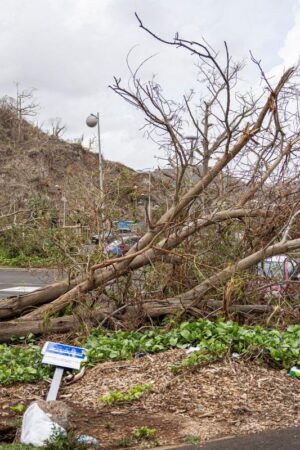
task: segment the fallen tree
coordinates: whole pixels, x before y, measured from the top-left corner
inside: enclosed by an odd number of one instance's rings
[[[199,306],[205,299],[206,294],[226,282],[234,275],[251,267],[266,258],[295,250],[300,248],[300,239],[297,239],[275,244],[252,254],[241,260],[235,264],[230,265],[222,271],[206,280],[202,283],[191,290],[176,297],[163,299],[152,299],[133,305],[124,306],[122,314],[132,314],[141,315],[151,318],[159,317],[181,311],[185,312]],[[43,334],[51,332],[64,332],[79,326],[80,321],[78,316],[74,315],[53,319],[37,319],[27,316],[27,318],[9,322],[2,323],[0,333],[0,342],[7,342],[13,336],[25,336],[31,333],[38,334]],[[269,305],[230,305],[229,311],[240,312],[252,312],[265,313],[273,311],[273,307]],[[117,311],[111,311],[94,310],[84,318],[94,324],[100,320],[107,319]],[[222,303],[216,302],[209,300],[209,304],[217,309],[222,308]]]
[[[47,320],[24,320],[20,319],[15,321],[6,321],[1,324],[0,333],[0,343],[10,342],[12,337],[16,338],[21,337],[26,337],[33,334],[36,335],[41,335],[53,333],[65,333],[70,331],[74,331],[79,329],[81,325],[85,326],[96,325],[102,321],[110,318],[112,311],[92,310],[89,313],[82,316],[76,314],[55,318],[50,318]]]
[[[21,316],[33,308],[35,308],[45,303],[48,303],[54,300],[64,294],[75,286],[78,282],[78,280],[64,280],[64,281],[50,285],[27,294],[15,296],[9,298],[0,303],[0,320]]]
[[[92,273],[102,268],[110,269],[107,273],[103,272],[94,276],[93,281],[85,280],[80,283],[78,280],[65,280],[38,290],[32,293],[12,297],[0,303],[0,320],[8,319],[24,315],[29,318],[41,318],[46,311],[50,314],[56,313],[68,305],[70,301],[75,301],[76,296],[94,289],[102,285],[115,278],[118,270],[116,264],[123,264],[124,261],[128,262],[128,267],[117,273],[119,277],[131,270],[135,270],[148,264],[156,259],[161,259],[161,253],[165,250],[169,250],[176,247],[188,237],[193,235],[197,231],[220,222],[239,218],[254,217],[267,217],[271,213],[258,210],[241,209],[233,210],[220,211],[205,218],[199,219],[186,225],[180,232],[169,236],[168,239],[163,239],[156,245],[154,249],[151,247],[136,251],[123,258],[105,261],[96,266],[91,268]],[[47,304],[42,308],[36,308],[43,304]],[[53,302],[56,298],[58,302]],[[46,305],[51,302],[51,306]],[[29,313],[28,310],[34,310]]]

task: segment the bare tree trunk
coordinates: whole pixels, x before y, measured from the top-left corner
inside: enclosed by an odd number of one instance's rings
[[[78,283],[78,280],[73,280],[69,282],[65,281],[53,284],[40,289],[32,293],[13,297],[6,299],[1,300],[0,305],[0,319],[7,319],[15,317],[27,312],[33,308],[52,301],[62,295],[69,290]]]
[[[92,311],[91,314],[83,319],[75,315],[66,316],[52,319],[46,321],[42,320],[25,320],[21,319],[14,321],[2,322],[0,330],[0,343],[11,342],[12,336],[17,337],[26,337],[31,334],[38,335],[46,335],[52,333],[65,333],[71,331],[75,332],[79,327],[83,323],[91,325],[95,325],[100,321],[107,319],[114,314],[112,311],[101,311]],[[181,308],[177,305],[164,306],[164,301],[159,302],[150,300],[144,303],[143,312],[149,317],[153,318],[176,312]],[[259,313],[257,314],[270,313],[273,311],[273,307],[268,305],[231,305],[228,312],[253,313]],[[212,308],[219,309],[222,307],[222,303],[214,300],[208,300],[207,305]],[[136,312],[136,307],[130,306],[125,309],[127,313]],[[185,309],[188,309],[188,304]]]
[[[152,318],[163,317],[161,316],[188,311],[193,313],[194,311],[193,307],[195,306],[193,300],[186,301],[185,303],[180,303],[180,301],[169,298],[171,299],[154,300],[148,300],[137,306],[128,306],[126,311],[129,315],[138,311],[147,317]],[[252,313],[257,314],[270,313],[273,311],[273,307],[269,305],[249,305],[230,305],[227,312],[235,313]],[[205,303],[208,307],[216,310],[223,309],[223,303],[215,300],[207,300]]]
[[[0,342],[11,342],[12,336],[17,337],[25,337],[31,334],[38,335],[45,335],[51,333],[64,333],[70,331],[76,331],[82,323],[96,324],[97,322],[108,318],[112,311],[91,311],[89,315],[81,319],[79,316],[75,315],[66,316],[47,320],[25,320],[21,319],[14,321],[9,321],[1,323],[0,332]]]
[[[67,316],[63,317],[52,319],[48,322],[41,320],[25,320],[6,322],[1,324],[0,333],[0,342],[10,342],[12,336],[21,337],[25,337],[31,334],[37,335],[41,334],[54,333],[63,333],[71,330],[76,328],[76,324],[79,325],[78,319],[73,316]]]

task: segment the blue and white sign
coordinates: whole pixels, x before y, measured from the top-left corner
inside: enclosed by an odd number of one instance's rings
[[[56,366],[64,368],[75,369],[79,371],[81,363],[87,359],[85,355],[85,351],[83,348],[65,345],[58,343],[50,342],[46,342],[42,350],[43,358],[42,363]]]

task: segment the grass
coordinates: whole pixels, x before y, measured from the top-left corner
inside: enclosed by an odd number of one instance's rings
[[[14,444],[9,444],[1,445],[0,443],[0,450],[33,450],[38,449],[38,447],[30,446],[32,445]]]
[[[200,440],[201,441],[199,436],[193,435],[186,435],[184,438],[184,442],[189,445],[196,445],[200,444]]]
[[[103,403],[107,405],[111,405],[117,403],[128,402],[132,402],[142,397],[146,391],[150,391],[151,389],[151,385],[147,384],[143,384],[145,385],[137,385],[132,388],[131,388],[124,392],[122,391],[111,391],[106,395],[101,397],[100,400]]]
[[[142,427],[134,429],[130,435],[117,440],[112,443],[114,447],[123,448],[147,448],[160,445],[156,437],[157,432],[156,429],[152,429],[147,426],[142,426]]]
[[[29,256],[22,254],[19,255],[15,257],[10,258],[0,253],[0,267],[24,268],[32,267],[34,268],[51,267],[51,263],[53,266],[53,261],[49,258],[44,258],[37,256]]]

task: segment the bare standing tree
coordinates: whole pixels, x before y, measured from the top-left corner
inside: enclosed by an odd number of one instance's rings
[[[66,125],[64,124],[63,123],[61,118],[60,117],[57,117],[49,119],[49,122],[51,130],[51,136],[58,138],[62,137],[63,135],[66,131]]]
[[[17,115],[18,120],[17,139],[20,140],[22,135],[22,125],[23,119],[30,117],[35,117],[37,113],[37,110],[39,107],[34,98],[34,94],[35,90],[34,87],[28,90],[24,90],[20,91],[19,83],[15,81],[16,91],[16,98],[13,102],[14,107]]]

